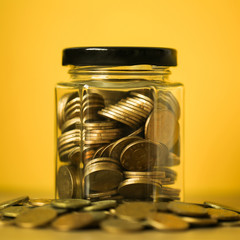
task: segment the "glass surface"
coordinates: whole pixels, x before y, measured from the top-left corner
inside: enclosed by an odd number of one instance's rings
[[[57,130],[56,173],[56,198],[85,198],[93,200],[108,199],[125,199],[159,201],[183,199],[183,88],[182,84],[169,81],[168,77],[170,73],[167,68],[153,68],[153,66],[146,66],[142,68],[138,66],[130,66],[126,67],[104,68],[88,67],[80,68],[74,67],[70,69],[71,80],[63,83],[59,83],[56,87]]]

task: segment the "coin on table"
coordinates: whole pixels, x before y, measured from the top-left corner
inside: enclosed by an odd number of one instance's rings
[[[15,223],[19,226],[25,228],[30,228],[41,227],[47,224],[57,217],[57,213],[55,210],[48,208],[33,208],[28,211],[23,213],[16,217]]]
[[[168,151],[165,151],[168,149],[163,148],[161,144],[155,143],[151,141],[147,140],[143,139],[145,140],[140,140],[133,142],[128,145],[123,149],[120,157],[120,161],[123,167],[128,170],[133,171],[144,171],[148,169],[152,169],[155,164],[156,161],[165,161],[165,159],[168,155]]]
[[[170,202],[168,205],[168,209],[173,212],[179,215],[189,216],[196,217],[201,217],[208,216],[208,212],[207,209],[197,205],[188,203],[180,202]]]
[[[224,209],[232,211],[239,213],[240,213],[240,208],[236,208],[228,206],[214,202],[204,202],[204,204],[206,207],[210,207],[218,209]]]
[[[124,219],[133,220],[142,220],[147,218],[147,217],[151,212],[156,210],[155,205],[151,202],[139,202],[133,201],[135,202],[126,202],[122,204],[119,205],[115,210],[116,215],[120,218]]]
[[[227,221],[231,221],[240,220],[240,214],[239,214],[236,212],[235,212],[228,210],[222,209],[218,209],[208,208],[207,211],[210,217],[218,220]]]
[[[202,218],[186,217],[182,217],[183,220],[187,222],[192,226],[197,227],[214,226],[218,224],[218,223],[217,219],[209,218]]]
[[[53,222],[52,223],[52,227],[58,230],[63,231],[67,231],[79,229],[84,228],[91,225],[95,222],[94,216],[90,213],[86,212],[75,212],[67,214],[66,214],[59,217]]]
[[[143,225],[141,223],[133,221],[129,221],[127,220],[110,218],[110,219],[105,220],[100,223],[101,228],[106,231],[112,233],[132,232],[134,232],[139,231],[143,229]]]
[[[0,203],[0,210],[5,208],[11,206],[23,203],[28,201],[29,199],[29,197],[27,196],[22,196],[20,197],[6,201]]]
[[[22,213],[27,211],[31,208],[29,208],[25,206],[11,206],[9,207],[8,207],[2,210],[1,212],[3,215],[3,216],[7,217],[11,217],[15,218],[16,217]]]
[[[10,217],[0,217],[0,227],[3,226],[8,226],[16,224],[15,223],[15,219]]]
[[[51,204],[51,203],[53,199],[39,199],[35,198],[37,199],[30,199],[29,202],[30,205],[36,207],[44,206],[50,204]]]
[[[170,231],[179,230],[185,230],[189,228],[189,224],[183,220],[179,217],[175,215],[167,213],[160,213],[156,212],[149,215],[148,220],[149,224],[153,227],[158,230],[172,230]]]
[[[120,183],[120,184],[118,188],[119,194],[125,197],[126,198],[133,199],[131,198],[138,199],[146,199],[150,197],[153,193],[155,191],[159,191],[159,190],[161,187],[161,185],[148,179],[127,179]]]
[[[56,199],[51,202],[51,205],[57,208],[72,209],[77,209],[82,208],[86,206],[90,205],[90,201],[85,199]]]
[[[164,144],[170,149],[174,146],[177,141],[179,137],[179,124],[174,114],[169,110],[155,109],[150,115],[147,120],[145,124],[145,137],[155,142],[163,143]]]
[[[117,204],[116,200],[103,200],[101,201],[93,202],[91,206],[84,207],[83,210],[84,211],[96,211],[108,209],[113,208],[117,206]]]
[[[120,160],[120,156],[124,148],[129,144],[138,140],[140,140],[143,138],[136,136],[129,137],[128,135],[128,137],[124,137],[114,143],[111,148],[109,154],[112,158]]]

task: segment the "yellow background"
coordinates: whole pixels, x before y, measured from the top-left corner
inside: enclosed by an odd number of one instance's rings
[[[65,1],[61,0],[0,0],[0,26],[1,30],[0,45],[1,81],[0,104],[0,191],[19,191],[23,193],[30,194],[36,191],[53,193],[54,189],[54,87],[56,83],[67,79],[67,69],[61,66],[61,53],[63,48],[79,46],[139,46],[172,47],[178,50],[178,67],[173,69],[172,79],[184,83],[186,88],[185,141],[186,156],[185,167],[185,185],[186,195],[194,193],[220,193],[227,194],[240,192],[240,125],[240,109],[239,105],[240,91],[240,36],[239,32],[240,18],[240,1],[236,0],[150,0],[146,1],[132,0],[94,0],[90,1],[76,0]]]

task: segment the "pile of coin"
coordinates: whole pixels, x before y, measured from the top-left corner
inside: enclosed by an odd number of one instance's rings
[[[146,229],[151,229],[159,231],[181,231],[198,227],[240,227],[240,209],[233,208],[216,203],[210,202],[199,204],[171,201],[169,202],[158,202],[156,203],[144,201],[125,201],[107,200],[91,202],[85,199],[31,199],[27,196],[23,196],[6,202],[0,203],[0,226],[4,226],[15,225],[22,228],[50,228],[60,231],[69,231],[85,229],[87,228],[91,230],[98,228],[111,233],[134,232]]]
[[[58,138],[58,153],[60,162],[57,175],[58,196],[66,196],[70,198],[83,196],[88,199],[151,199],[165,199],[172,200],[180,199],[180,190],[169,186],[175,184],[178,173],[171,168],[180,164],[179,150],[180,142],[179,124],[180,108],[177,100],[171,92],[159,91],[153,96],[150,90],[142,89],[137,91],[121,92],[116,91],[117,97],[115,103],[113,98],[106,107],[103,100],[109,97],[109,92],[99,91],[85,91],[83,96],[78,96],[81,91],[63,95],[58,102],[58,125],[61,130],[61,134]],[[62,164],[70,169],[67,174],[60,171]],[[67,191],[58,182],[67,183],[71,190]],[[62,193],[63,188],[67,194]],[[73,176],[77,172],[79,176]]]

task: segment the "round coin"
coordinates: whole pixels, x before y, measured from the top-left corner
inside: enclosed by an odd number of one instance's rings
[[[207,213],[208,213],[210,217],[218,220],[227,221],[231,221],[240,220],[240,214],[239,214],[236,212],[231,211],[229,210],[221,209],[217,209],[209,208],[208,210],[207,208]]]
[[[55,199],[57,200],[53,200],[51,203],[52,206],[57,208],[72,209],[77,209],[90,205],[90,201],[85,199]]]
[[[145,137],[155,142],[163,143],[164,144],[170,149],[174,146],[177,141],[179,137],[179,124],[174,114],[170,111],[169,110],[155,109],[151,114],[147,120],[145,126]]]
[[[16,217],[15,224],[21,227],[26,228],[30,228],[41,227],[47,224],[57,217],[57,213],[55,210],[48,208],[33,208],[23,213]]]
[[[106,220],[100,223],[101,228],[108,232],[113,233],[131,232],[139,231],[143,229],[143,225],[141,223],[137,222],[129,221],[121,219],[116,219],[112,218],[107,220]]]

